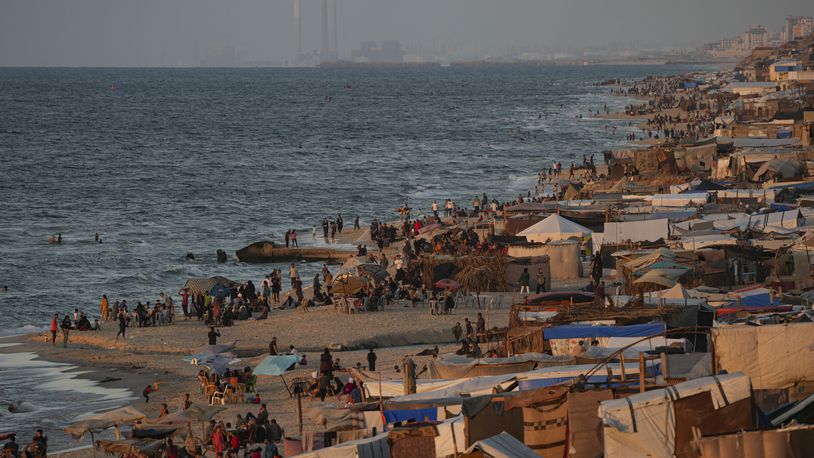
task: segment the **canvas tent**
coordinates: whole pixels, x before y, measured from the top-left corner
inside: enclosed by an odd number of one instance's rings
[[[541,221],[522,231],[517,235],[524,236],[529,242],[538,243],[542,243],[572,238],[580,238],[591,235],[593,231],[585,227],[571,221],[555,213],[547,217]]]
[[[814,449],[814,426],[808,425],[797,425],[786,428],[771,430],[745,431],[732,434],[704,437],[697,441],[698,456],[705,458],[752,458],[775,457],[808,457]]]
[[[700,429],[701,433],[724,433],[754,426],[750,378],[740,373],[695,379],[666,388],[632,395],[626,398],[605,401],[600,404],[599,415],[602,421],[606,458],[686,457],[683,446],[690,442],[693,427]]]
[[[191,294],[200,294],[209,293],[214,296],[215,296],[224,291],[228,294],[228,289],[238,286],[238,283],[221,276],[215,276],[211,277],[205,277],[191,278],[187,280],[182,289]]]
[[[718,369],[730,372],[740,371],[751,377],[754,389],[783,389],[800,382],[814,382],[814,359],[811,355],[814,344],[814,322],[757,326],[737,325],[717,327],[712,330],[712,338],[715,350],[715,362]]]

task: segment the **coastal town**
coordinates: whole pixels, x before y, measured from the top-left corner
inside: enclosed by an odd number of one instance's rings
[[[592,114],[608,121],[626,121],[629,147],[585,155],[570,163],[542,159],[534,187],[501,202],[487,189],[463,203],[441,198],[423,203],[421,211],[406,204],[374,221],[360,221],[351,208],[314,223],[312,231],[288,231],[284,240],[261,240],[233,253],[218,252],[218,262],[285,263],[261,278],[194,277],[144,303],[101,291],[98,310],[73,309],[43,318],[50,330],[27,337],[25,345],[45,359],[81,365],[99,385],[131,389],[136,398],[124,406],[80,417],[64,429],[78,445],[60,456],[359,457],[700,457],[809,456],[814,446],[814,86],[814,22],[796,19],[776,45],[763,40],[732,68],[628,81],[597,81],[607,94],[632,100],[622,113],[601,109]],[[6,456],[47,456],[47,432],[0,430]],[[297,266],[305,260],[324,263],[320,272],[305,279]]]

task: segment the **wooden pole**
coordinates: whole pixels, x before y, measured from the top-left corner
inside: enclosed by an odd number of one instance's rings
[[[383,411],[383,405],[382,384],[382,375],[381,371],[378,371],[378,375],[379,395],[379,406],[380,412],[382,419],[384,418]]]
[[[667,365],[666,355],[663,351],[660,355],[661,359],[661,368],[663,377],[666,383],[666,381],[669,377],[669,369]]]
[[[644,353],[639,351],[639,392],[641,393],[645,392],[645,366]]]
[[[301,397],[301,393],[297,393],[298,416],[298,421],[300,437],[302,437],[303,428],[302,407]]]
[[[624,382],[626,379],[626,375],[624,357],[623,350],[620,354],[620,366],[622,381]]]

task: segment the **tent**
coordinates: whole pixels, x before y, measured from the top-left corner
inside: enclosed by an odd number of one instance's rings
[[[805,169],[805,165],[801,161],[785,159],[773,159],[762,164],[752,178],[753,181],[757,181],[766,174],[770,173],[775,176],[783,178],[792,178],[801,176],[801,175]]]
[[[728,458],[795,457],[811,456],[811,451],[814,447],[814,426],[808,425],[794,425],[786,428],[768,430],[744,431],[731,434],[700,438],[696,443],[698,451],[698,456],[705,457]]]
[[[346,296],[352,296],[365,287],[365,281],[359,277],[355,276],[348,272],[337,276],[332,283],[332,294],[336,294]]]
[[[550,241],[556,241],[575,237],[580,238],[591,235],[594,232],[585,227],[571,221],[557,214],[553,214],[517,234],[524,237],[530,242],[542,243]]]
[[[605,457],[610,458],[622,457],[630,458],[687,456],[685,447],[690,445],[694,428],[704,434],[713,434],[730,432],[755,426],[750,378],[741,373],[695,379],[662,389],[648,391],[619,399],[605,401],[600,404],[599,413],[603,426]]]
[[[598,326],[581,324],[574,324],[545,328],[544,333],[546,339],[561,339],[584,338],[611,337],[648,337],[665,333],[665,326],[662,322],[653,324],[640,324],[625,326],[606,326],[602,325]]]
[[[378,264],[372,263],[364,263],[356,266],[356,271],[359,276],[367,276],[377,281],[383,281],[387,278],[389,274],[385,268]]]
[[[689,271],[690,270],[672,269],[654,269],[647,272],[639,278],[634,281],[634,284],[651,283],[670,288],[674,287],[680,276]]]
[[[220,291],[226,290],[227,294],[229,289],[238,286],[238,283],[221,276],[214,276],[212,277],[204,277],[190,278],[184,285],[181,290],[185,290],[191,294],[202,294],[207,292],[216,297]]]
[[[715,350],[714,354],[716,366],[721,370],[732,372],[740,371],[751,377],[755,389],[783,389],[802,382],[814,382],[814,360],[810,356],[814,343],[814,323],[809,322],[758,326],[738,325],[715,327],[711,335]]]
[[[132,423],[147,418],[144,413],[133,407],[129,406],[119,408],[109,411],[88,416],[83,419],[68,426],[63,430],[68,434],[79,440],[88,432],[93,433],[99,432],[112,427],[118,428],[120,425]]]
[[[473,454],[477,451],[481,453],[481,456],[489,458],[540,458],[537,454],[523,443],[504,431],[499,434],[483,440],[478,441],[471,445],[466,451],[466,455]]]
[[[671,288],[659,291],[655,293],[656,297],[668,299],[689,299],[690,295],[681,283],[677,283]]]

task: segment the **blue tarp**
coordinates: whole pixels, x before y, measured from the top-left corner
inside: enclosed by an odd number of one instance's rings
[[[256,375],[270,375],[274,376],[281,375],[290,367],[299,361],[299,357],[296,355],[277,355],[275,356],[268,356],[259,364],[255,367],[253,373]]]
[[[427,408],[425,409],[403,410],[385,410],[384,413],[385,420],[387,424],[392,424],[397,422],[416,421],[420,422],[425,421],[425,418],[430,421],[437,421],[437,408]]]
[[[740,297],[740,304],[743,306],[776,306],[781,304],[781,300],[775,298],[773,302],[770,294],[767,293],[763,294],[756,294],[745,296]]]
[[[665,323],[652,323],[648,324],[643,324],[624,326],[603,326],[581,325],[567,325],[548,328],[544,328],[544,339],[551,339],[593,338],[604,337],[647,337],[664,333],[665,329]]]

